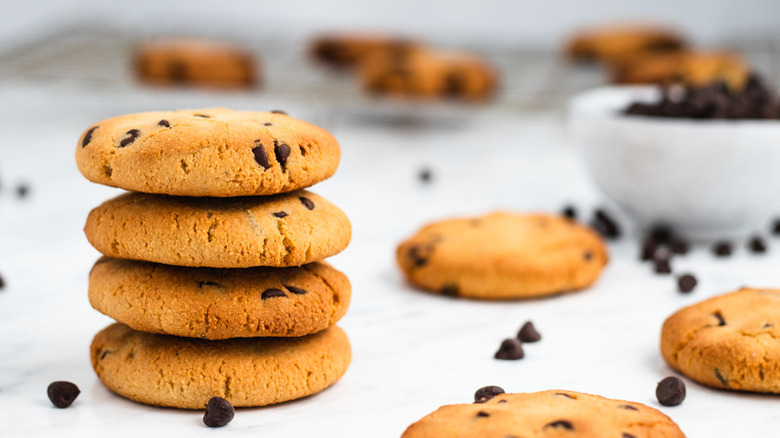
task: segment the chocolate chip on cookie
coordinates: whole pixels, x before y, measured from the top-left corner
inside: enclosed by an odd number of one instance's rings
[[[280,289],[272,288],[271,289],[267,289],[263,291],[261,295],[263,300],[276,297],[287,297],[286,293]]]
[[[121,141],[120,140],[119,147],[121,148],[125,147],[133,143],[140,135],[140,130],[136,129],[131,129],[125,133]]]
[[[659,382],[656,389],[656,396],[659,403],[665,406],[676,406],[682,403],[686,395],[686,390],[684,382],[680,379],[670,375]]]
[[[81,145],[83,149],[85,147],[91,142],[92,136],[96,129],[98,129],[98,126],[95,126],[86,131],[86,132],[83,137]]]
[[[560,428],[571,431],[575,430],[574,426],[573,425],[570,421],[564,420],[556,420],[545,425],[543,429],[554,428]]]
[[[496,359],[507,360],[518,360],[524,358],[524,352],[520,340],[516,338],[510,338],[503,341],[499,349],[494,356]]]
[[[313,210],[315,207],[315,205],[313,201],[306,197],[299,197],[300,202],[309,210]]]
[[[517,338],[521,341],[525,343],[532,343],[541,340],[541,336],[535,328],[531,321],[525,322],[517,334]]]
[[[207,404],[203,419],[204,424],[209,427],[222,427],[231,422],[235,414],[235,409],[227,400],[221,397],[212,397]]]
[[[157,123],[160,127],[161,126],[169,128],[171,127],[169,121],[165,120],[166,119],[162,119]]]
[[[47,393],[48,397],[54,406],[58,408],[67,408],[73,403],[80,393],[79,388],[71,382],[65,381],[55,381],[50,384],[47,389]]]
[[[474,403],[484,403],[496,396],[505,393],[502,387],[495,386],[486,386],[477,390],[474,395]]]

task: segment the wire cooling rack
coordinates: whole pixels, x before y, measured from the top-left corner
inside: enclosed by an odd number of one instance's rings
[[[80,23],[59,27],[48,32],[18,39],[0,51],[0,80],[28,85],[43,84],[116,92],[137,90],[141,86],[133,77],[132,55],[135,46],[146,39],[163,35],[140,31],[113,30]],[[501,91],[489,105],[494,109],[518,112],[530,112],[562,109],[573,94],[605,83],[605,72],[597,67],[571,64],[552,51],[520,49],[514,50],[491,48],[470,47],[486,56],[497,67],[501,77]],[[262,86],[246,93],[294,99],[307,99],[338,107],[375,106],[378,102],[362,93],[355,78],[328,70],[311,62],[307,57],[306,41],[245,37],[228,39],[253,52],[260,63],[264,78]],[[717,47],[742,53],[772,84],[780,85],[780,41],[765,37],[755,37],[721,42]]]

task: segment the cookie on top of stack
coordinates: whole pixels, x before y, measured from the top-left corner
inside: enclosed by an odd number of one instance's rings
[[[90,213],[84,230],[90,243],[104,255],[95,264],[89,276],[89,299],[94,308],[118,321],[96,335],[91,346],[91,360],[98,377],[110,390],[130,399],[152,405],[201,410],[212,397],[223,397],[235,406],[262,406],[316,394],[340,379],[351,361],[351,348],[345,333],[334,324],[346,313],[352,289],[346,276],[322,260],[340,252],[350,243],[351,227],[348,218],[333,203],[304,189],[331,176],[339,165],[340,147],[327,131],[279,112],[253,112],[210,108],[133,114],[103,120],[86,130],[79,140],[75,157],[80,171],[90,181],[132,191],[105,202]]]

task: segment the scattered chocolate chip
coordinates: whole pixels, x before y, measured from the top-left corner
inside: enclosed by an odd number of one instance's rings
[[[507,360],[518,360],[524,358],[524,353],[521,342],[516,338],[509,339],[505,339],[502,343],[499,349],[494,356],[496,359]]]
[[[312,210],[315,208],[315,204],[309,199],[305,197],[299,197],[299,199],[301,202],[307,209]]]
[[[47,389],[47,393],[48,397],[54,406],[58,408],[66,408],[70,406],[78,396],[80,392],[79,388],[71,382],[65,381],[55,381],[50,384]]]
[[[718,326],[725,326],[726,324],[725,320],[721,313],[718,311],[712,314],[718,321]]]
[[[452,283],[448,283],[443,286],[441,290],[441,294],[445,296],[452,297],[457,297],[459,294],[459,290],[457,284]]]
[[[568,219],[576,220],[578,215],[577,216],[577,211],[575,207],[570,205],[566,205],[563,209],[561,214],[565,217],[570,218]]]
[[[125,147],[131,144],[139,137],[140,133],[141,132],[137,129],[131,129],[125,133],[125,138],[121,140],[119,147]]]
[[[719,370],[720,369],[715,368],[714,371],[715,374],[717,379],[724,385],[722,386],[728,387],[728,380],[723,376]]]
[[[301,288],[296,287],[284,284],[281,284],[292,293],[299,295],[305,294],[308,292],[307,291]]]
[[[86,132],[82,141],[82,148],[86,147],[90,142],[92,138],[92,136],[94,132],[98,127],[99,126],[95,126],[91,128]]]
[[[657,225],[650,229],[649,234],[649,238],[658,244],[665,244],[669,242],[672,238],[674,234],[671,228],[666,225]]]
[[[569,394],[565,393],[554,393],[554,395],[564,396],[565,397],[571,399],[575,399],[575,400],[577,399]]]
[[[558,420],[553,422],[549,423],[544,426],[544,429],[551,428],[562,428],[568,430],[574,430],[574,427],[572,423],[566,420]]]
[[[235,414],[235,409],[226,399],[219,397],[213,397],[208,401],[203,419],[204,424],[209,427],[222,427],[231,422]]]
[[[271,126],[274,125],[270,122],[266,122],[265,121],[264,126]]]
[[[266,169],[270,168],[270,162],[264,147],[259,139],[254,141],[255,147],[252,149],[256,162]]]
[[[274,150],[277,161],[279,162],[284,172],[286,169],[286,163],[291,151],[290,147],[284,143],[280,144],[274,141]]]
[[[503,388],[496,386],[486,386],[477,390],[474,395],[474,399],[475,403],[484,403],[498,395],[506,393]]]
[[[275,114],[288,115],[285,111],[279,110],[272,110],[271,113]]]
[[[780,235],[780,219],[776,219],[773,223],[772,228],[772,233],[776,235]]]
[[[712,248],[713,254],[718,257],[726,257],[731,255],[732,251],[732,246],[729,242],[725,241],[719,241],[714,244]]]
[[[594,219],[592,223],[593,228],[603,236],[610,239],[616,239],[620,237],[621,233],[620,228],[616,221],[602,209],[596,209]]]
[[[0,276],[0,290],[4,289],[5,288],[5,284],[4,280],[2,276]]]
[[[424,169],[421,169],[418,175],[419,179],[424,183],[430,183],[432,179],[432,175],[431,170],[427,168],[422,168]]]
[[[274,216],[278,218],[283,218],[289,215],[287,213],[283,211],[281,211],[273,213],[273,217]]]
[[[274,288],[273,288],[265,290],[260,297],[264,300],[271,298],[278,297],[285,297],[287,296],[284,291]]]
[[[484,411],[478,411],[477,415],[475,416],[480,417],[488,417],[491,415],[488,412]]]
[[[29,187],[26,183],[21,183],[16,186],[16,192],[18,197],[21,198],[25,198],[29,193]]]
[[[684,382],[676,376],[669,376],[659,382],[656,389],[656,396],[659,403],[665,406],[676,406],[682,403],[686,395],[686,390]]]
[[[629,410],[638,411],[639,409],[631,405],[619,405],[618,408],[625,409],[625,410]]]
[[[211,118],[211,116],[203,114],[194,114],[195,117],[207,118]]]
[[[697,284],[697,280],[695,276],[691,274],[684,274],[679,276],[677,280],[678,284],[678,288],[680,292],[685,293],[691,292],[695,288]]]
[[[669,243],[669,247],[673,254],[684,255],[689,252],[689,246],[688,242],[678,238],[673,240]]]
[[[748,247],[751,252],[756,253],[765,253],[767,249],[763,239],[759,236],[753,236],[748,243]]]
[[[656,251],[653,260],[654,269],[655,273],[660,274],[670,274],[672,271],[669,255],[667,251]]]
[[[650,239],[645,239],[642,245],[642,248],[640,254],[640,259],[643,261],[648,261],[653,259],[657,250],[657,246],[654,240]]]
[[[541,340],[541,336],[535,328],[531,321],[528,321],[523,324],[516,337],[521,341],[525,343],[533,343]]]

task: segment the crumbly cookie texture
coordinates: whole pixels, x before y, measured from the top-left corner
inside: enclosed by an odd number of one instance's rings
[[[667,53],[679,51],[684,48],[686,44],[683,37],[675,31],[664,27],[650,24],[634,24],[630,25],[612,25],[598,27],[582,31],[574,35],[567,43],[565,50],[567,56],[578,61],[596,61],[617,62],[644,53]]]
[[[196,39],[174,38],[153,40],[142,43],[136,48],[135,57],[136,76],[142,81],[157,85],[197,86],[220,88],[247,88],[260,83],[260,75],[255,66],[256,61],[252,55],[239,47],[215,41]]]
[[[444,406],[411,425],[402,436],[406,438],[429,437],[494,437],[498,438],[515,437],[532,438],[562,437],[597,438],[607,437],[626,438],[684,438],[684,434],[671,419],[659,411],[639,403],[612,399],[571,391],[552,390],[534,393],[500,394],[483,403],[452,405]]]
[[[270,197],[248,197],[224,199],[177,197],[136,193],[127,193],[107,201],[90,212],[85,227],[85,234],[92,245],[106,256],[190,267],[241,268],[261,266],[284,267],[297,266],[322,260],[339,252],[348,245],[351,235],[350,222],[343,212],[324,198],[308,191],[298,191]]]
[[[427,290],[447,295],[486,299],[503,299],[536,297],[583,289],[595,282],[609,258],[604,243],[594,231],[570,219],[546,214],[518,214],[498,212],[483,217],[451,219],[427,225],[410,238],[399,245],[396,256],[402,271],[411,283]]]
[[[691,379],[712,387],[732,390],[771,393],[780,393],[780,290],[743,288],[738,291],[714,297],[682,309],[671,316],[664,322],[661,335],[661,353],[666,361]]]
[[[145,333],[133,330],[122,324],[116,323],[99,332],[92,342],[90,352],[92,365],[103,384],[115,393],[132,400],[150,405],[189,409],[203,409],[211,397],[223,397],[236,407],[263,406],[300,398],[319,392],[336,382],[345,372],[351,359],[350,345],[345,333],[336,326],[316,334],[298,338],[248,338],[212,341]]]
[[[345,275],[324,262],[289,268],[266,268],[222,269],[178,267],[145,262],[103,257],[97,261],[89,276],[89,301],[95,309],[138,331],[214,340],[241,337],[298,337],[318,332],[332,326],[346,313],[351,295],[350,283]]]
[[[79,139],[76,150],[76,159],[79,170],[90,181],[132,191],[182,196],[225,197],[278,194],[310,186],[333,175],[340,160],[340,146],[330,133],[316,126],[281,113],[240,111],[221,108],[139,113],[116,117],[99,122],[86,130]]]

